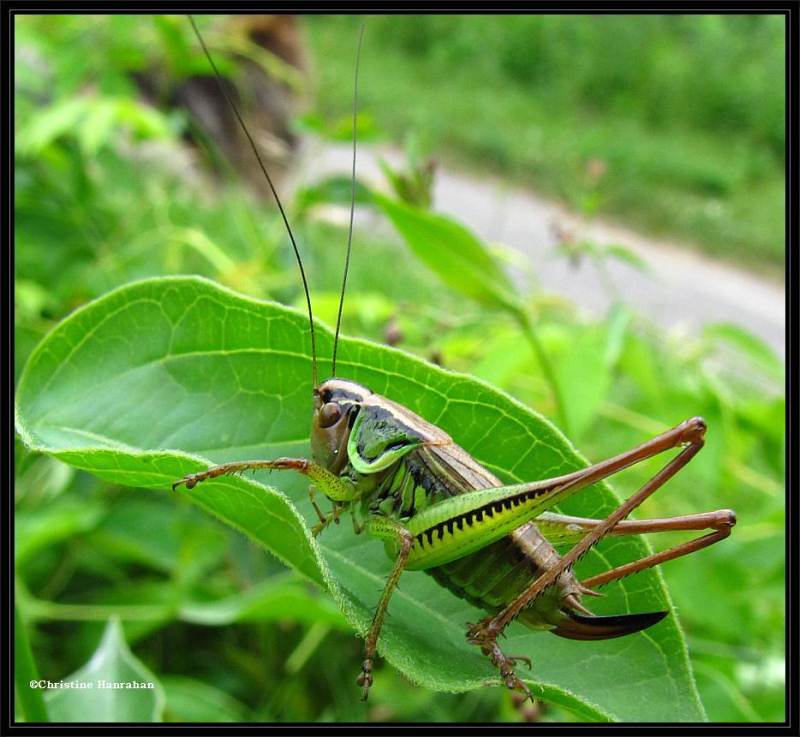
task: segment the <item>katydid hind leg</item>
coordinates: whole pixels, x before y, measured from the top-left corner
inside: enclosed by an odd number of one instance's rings
[[[727,538],[736,522],[736,515],[731,509],[651,520],[622,520],[609,531],[609,536],[618,536],[677,531],[712,530],[708,534],[608,570],[579,582],[583,593],[598,595],[594,589],[633,574],[698,551]],[[590,616],[584,616],[577,611],[564,610],[567,621],[550,631],[554,634],[570,639],[583,640],[608,639],[627,635],[650,627],[666,616],[667,612],[651,612],[606,616],[596,616],[581,607],[575,607]],[[564,542],[584,534],[602,524],[602,520],[574,517],[550,513],[544,521],[537,520],[537,526],[550,532],[549,539]]]
[[[608,532],[608,536],[621,536],[647,534],[663,532],[711,530],[707,534],[614,568],[581,581],[581,586],[591,589],[701,550],[729,537],[737,521],[735,512],[729,508],[710,512],[700,513],[657,519],[631,520],[621,520]],[[552,513],[546,513],[536,521],[538,529],[554,544],[579,541],[587,532],[603,524],[603,520],[577,517]]]
[[[469,628],[466,638],[481,649],[499,669],[506,686],[529,693],[528,689],[513,671],[513,663],[498,647],[497,640],[507,627],[520,613],[554,584],[562,573],[568,570],[619,523],[689,462],[702,448],[706,425],[700,418],[693,418],[633,451],[587,469],[590,477],[604,478],[608,475],[607,466],[623,468],[642,459],[673,447],[682,447],[681,452],[670,461],[635,493],[626,500],[604,520],[590,531],[562,557],[559,563],[543,573],[532,582],[530,586],[498,613],[487,617]],[[653,624],[664,615],[653,613],[644,616],[638,615],[638,624],[644,624],[648,621]]]
[[[575,612],[565,611],[566,620],[550,632],[567,639],[588,640],[608,639],[626,635],[645,629],[655,624],[666,616],[667,611],[636,613],[608,616],[583,616]],[[735,514],[727,518],[729,523],[703,536],[672,547],[665,550],[619,566],[581,581],[581,586],[591,589],[601,586],[668,561],[691,554],[716,543],[728,537],[735,522]]]
[[[608,532],[608,536],[624,536],[665,532],[710,530],[708,534],[619,566],[581,581],[585,593],[589,593],[591,589],[701,550],[729,537],[737,521],[735,512],[729,508],[715,511],[657,519],[631,520],[621,520]],[[539,529],[551,543],[555,544],[579,541],[587,532],[603,524],[603,520],[576,517],[552,513],[548,513],[536,521]]]
[[[474,489],[437,501],[409,520],[408,527],[421,544],[413,548],[409,562],[409,569],[427,569],[448,563],[500,538],[527,522],[538,519],[543,513],[586,488],[622,470],[668,450],[689,445],[706,430],[702,418],[692,418],[630,450],[582,469],[557,477],[512,485]],[[491,527],[480,524],[487,517],[492,519]]]
[[[617,567],[586,579],[580,583],[586,587],[598,587],[641,571],[646,570],[662,563],[688,555],[710,546],[725,539],[731,534],[731,530],[735,523],[735,516],[733,516],[729,525],[702,536],[659,552]]]
[[[697,513],[666,518],[622,520],[609,531],[608,536],[624,536],[676,531],[693,531],[708,530],[715,531],[732,528],[736,523],[736,513],[728,508],[711,512]],[[578,542],[587,532],[601,524],[603,519],[579,517],[550,512],[546,512],[535,519],[537,527],[550,543],[555,545]]]

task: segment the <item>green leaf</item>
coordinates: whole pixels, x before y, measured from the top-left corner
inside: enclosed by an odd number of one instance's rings
[[[716,323],[705,326],[703,333],[705,337],[725,343],[739,351],[749,358],[775,378],[782,379],[785,371],[784,364],[767,343],[757,336],[745,329],[731,323]]]
[[[18,511],[15,516],[15,560],[17,567],[21,566],[36,552],[42,548],[91,530],[95,527],[104,511],[104,506],[97,502],[82,500],[81,502],[73,501],[65,501],[31,511],[25,510]]]
[[[353,193],[352,180],[348,177],[336,175],[324,179],[320,181],[302,188],[296,193],[294,205],[298,216],[305,214],[310,208],[320,205],[350,205]],[[355,202],[359,205],[371,205],[373,201],[371,191],[363,184],[357,180],[355,190]]]
[[[243,704],[213,686],[198,680],[181,676],[166,676],[161,679],[166,693],[166,709],[168,721],[187,722],[242,722],[247,720],[247,709]]]
[[[76,97],[54,103],[48,108],[40,113],[28,124],[20,129],[17,136],[17,143],[18,149],[22,154],[34,156],[60,136],[73,130],[77,125],[80,119],[84,117],[90,103],[88,99],[83,97]]]
[[[449,218],[384,196],[373,192],[374,199],[403,237],[408,245],[418,258],[437,274],[447,286],[486,305],[511,310],[515,315],[520,309],[511,281],[481,241],[465,227]]]
[[[34,351],[21,378],[17,398],[17,430],[28,445],[114,482],[169,491],[171,482],[210,463],[249,458],[307,455],[311,391],[310,340],[302,312],[240,296],[200,278],[176,277],[140,281],[112,292],[67,317]],[[586,462],[548,421],[504,394],[473,378],[444,371],[396,350],[344,337],[339,347],[339,373],[401,403],[442,428],[505,482],[541,479],[582,467]],[[569,641],[512,624],[504,643],[510,653],[529,654],[535,661],[529,680],[535,693],[589,719],[666,721],[703,719],[682,636],[674,615],[642,634],[596,643]],[[354,534],[348,522],[328,528],[317,541],[308,532],[314,517],[303,478],[277,473],[260,477],[277,488],[239,477],[222,477],[178,493],[248,535],[311,580],[327,587],[353,627],[364,634],[391,564],[380,542]],[[436,690],[463,691],[499,682],[496,670],[464,637],[467,622],[475,622],[483,613],[441,588],[424,572],[408,572],[393,599],[378,649],[394,666],[416,682]],[[648,571],[607,587],[608,597],[597,604],[598,613],[657,610],[671,607],[659,574]],[[580,563],[585,574],[639,557],[649,550],[640,538],[615,538]],[[568,514],[606,515],[617,503],[607,486],[599,485],[562,505]],[[331,331],[318,327],[321,373],[327,372],[332,340]]]
[[[566,412],[567,426],[579,439],[590,427],[600,406],[605,399],[611,387],[611,374],[620,358],[631,313],[618,304],[612,308],[607,322],[575,331],[558,363],[558,375]]]
[[[179,617],[183,621],[210,626],[219,626],[246,621],[285,621],[315,623],[321,622],[337,629],[344,629],[348,624],[328,598],[312,595],[299,581],[267,579],[245,592],[212,601],[188,602],[181,607]]]
[[[87,664],[62,681],[77,684],[86,684],[88,687],[77,687],[50,689],[46,694],[46,702],[52,721],[75,722],[150,722],[161,721],[164,699],[162,688],[154,676],[128,649],[119,620],[113,619],[108,622],[99,646]],[[107,684],[135,684],[140,687],[127,686],[112,688]]]
[[[16,696],[19,707],[20,716],[27,722],[48,722],[48,713],[40,689],[32,687],[33,682],[40,680],[31,649],[26,624],[20,615],[18,605],[15,605],[14,612],[15,617],[14,630],[14,665]]]
[[[647,261],[642,258],[639,254],[627,247],[620,244],[608,244],[604,250],[607,255],[627,264],[632,267],[642,272],[646,272],[650,269]]]

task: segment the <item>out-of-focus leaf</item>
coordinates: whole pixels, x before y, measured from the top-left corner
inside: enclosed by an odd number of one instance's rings
[[[197,514],[193,509],[165,503],[161,500],[143,498],[121,500],[114,505],[93,534],[92,545],[110,557],[133,562],[170,574],[183,581],[192,580],[216,563],[225,553],[227,540],[225,534],[219,526]]]
[[[87,664],[62,681],[80,684],[92,684],[92,687],[81,687],[50,689],[46,694],[47,707],[52,721],[75,722],[154,722],[161,721],[164,704],[164,694],[161,686],[155,677],[131,652],[126,643],[119,621],[111,620],[107,625],[99,646]],[[113,684],[135,684],[140,687],[127,686],[113,687]]]
[[[321,622],[338,629],[346,629],[349,625],[335,604],[326,596],[310,592],[307,585],[297,580],[268,580],[251,588],[226,598],[212,601],[194,601],[185,603],[180,609],[179,616],[184,621],[210,626],[221,626],[240,621],[285,621],[315,623]]]
[[[113,130],[117,114],[115,102],[109,100],[101,99],[89,109],[85,119],[82,124],[78,135],[80,144],[84,154],[89,157],[94,156],[107,141]]]
[[[40,284],[28,279],[17,279],[15,282],[15,296],[16,316],[17,320],[32,319],[39,316],[43,310],[52,300],[51,296],[45,288]]]
[[[606,329],[606,345],[604,354],[604,358],[607,366],[612,370],[616,365],[624,347],[628,327],[631,321],[631,312],[623,304],[616,304],[612,308],[608,317]]]
[[[703,333],[707,338],[725,343],[743,353],[774,377],[781,378],[784,374],[784,364],[777,356],[770,346],[760,338],[749,331],[737,325],[730,323],[715,323],[705,326]]]
[[[42,548],[91,530],[96,526],[104,511],[104,506],[97,501],[79,502],[65,499],[55,504],[33,510],[19,510],[15,516],[15,561],[17,566],[22,566],[37,551]]]
[[[75,468],[49,457],[30,454],[30,461],[22,468],[18,468],[19,474],[17,480],[16,495],[18,499],[33,499],[45,501],[49,504],[53,503],[55,499],[65,492],[76,475]]]
[[[620,244],[609,244],[603,248],[608,257],[612,257],[640,271],[645,272],[649,270],[649,264],[637,253],[628,247]]]
[[[84,152],[90,155],[95,154],[100,147],[109,140],[115,127],[121,125],[129,128],[137,139],[162,139],[171,137],[171,127],[165,115],[155,109],[136,100],[125,98],[99,98],[86,96],[68,99],[57,103],[31,119],[30,123],[19,131],[17,138],[18,149],[21,154],[31,156],[39,155],[45,148],[62,136],[72,136],[79,141]]]
[[[165,675],[160,678],[166,696],[165,721],[184,722],[244,722],[248,720],[248,710],[242,703],[217,688],[196,679],[183,676]]]
[[[472,368],[471,373],[488,382],[498,386],[504,386],[507,379],[517,373],[522,365],[532,361],[532,353],[528,343],[520,340],[519,327],[513,326],[503,329],[496,330],[482,342],[483,356]]]
[[[352,181],[347,176],[332,176],[314,184],[303,187],[296,193],[294,203],[299,216],[318,205],[336,205],[349,206],[352,198]],[[357,205],[368,205],[373,203],[371,190],[356,179],[355,200]]]
[[[343,315],[345,319],[356,319],[366,327],[373,328],[386,323],[397,311],[399,306],[379,292],[362,291],[347,295],[343,305]],[[339,305],[340,293],[326,292],[314,294],[314,311],[321,321],[335,323]],[[304,307],[304,298],[300,297],[295,304],[300,310]]]
[[[758,714],[733,678],[721,668],[715,666],[714,659],[705,660],[698,656],[695,660],[695,674],[704,696],[704,704],[707,710],[711,721],[730,721],[755,722],[763,721],[762,717]]]
[[[608,338],[605,330],[595,327],[585,329],[574,336],[566,351],[558,360],[558,374],[562,389],[565,408],[570,429],[579,437],[586,430],[593,419],[599,406],[605,398],[611,383],[610,367],[607,360],[608,350]]]
[[[18,150],[24,155],[35,155],[60,136],[74,129],[78,121],[84,117],[90,103],[88,99],[83,97],[76,97],[67,99],[53,105],[49,108],[38,113],[27,126],[20,129],[17,134],[16,139]]]
[[[26,625],[19,613],[18,607],[15,603],[14,612],[15,617],[14,626],[14,667],[16,696],[21,712],[21,718],[27,723],[48,722],[48,712],[42,696],[42,690],[32,685],[39,680],[39,675],[32,653]]]
[[[168,16],[158,15],[153,17],[153,23],[162,45],[171,79],[181,79],[189,75],[193,71],[199,71],[199,66],[187,35],[189,31],[185,18],[178,16]],[[203,69],[207,68],[204,63]]]
[[[451,288],[486,305],[519,312],[520,307],[513,285],[505,272],[501,269],[484,244],[465,227],[445,216],[430,212],[373,192],[373,197],[419,259],[435,272],[440,279]]]

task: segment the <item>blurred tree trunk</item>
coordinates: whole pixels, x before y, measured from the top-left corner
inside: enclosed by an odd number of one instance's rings
[[[208,44],[217,65],[222,58],[234,59],[236,72],[223,80],[228,93],[236,103],[272,178],[277,184],[292,166],[299,142],[291,127],[291,120],[302,102],[306,68],[305,55],[297,22],[294,17],[282,15],[249,15],[229,17],[215,31],[215,38],[223,38],[224,49],[217,43]],[[162,71],[153,69],[136,76],[140,89],[146,96],[159,100],[162,104],[188,111],[193,121],[186,138],[210,156],[209,165],[221,175],[230,168],[258,194],[271,199],[253,152],[211,70],[207,75],[196,75],[182,80],[166,79]]]

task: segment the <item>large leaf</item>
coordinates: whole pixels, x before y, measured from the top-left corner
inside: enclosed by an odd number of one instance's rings
[[[306,318],[294,310],[245,298],[197,277],[149,279],[117,290],[79,310],[59,325],[34,352],[18,385],[17,429],[27,444],[110,481],[169,492],[170,482],[207,465],[235,459],[307,454],[311,388],[310,344]],[[534,480],[580,468],[585,462],[558,431],[542,417],[480,381],[439,369],[398,351],[354,339],[340,341],[340,374],[365,384],[441,426],[504,481]],[[530,679],[533,691],[590,719],[665,721],[703,719],[681,634],[673,616],[643,634],[597,643],[572,642],[512,625],[504,642],[509,653],[530,655],[535,660]],[[314,520],[303,480],[290,474],[272,474],[269,487],[248,478],[223,477],[178,493],[250,536],[313,581],[327,587],[353,625],[363,634],[391,564],[380,542],[354,535],[348,522],[327,529],[318,541],[310,536],[307,523]],[[483,614],[435,584],[424,572],[409,572],[393,598],[379,649],[389,662],[417,682],[437,690],[462,691],[498,681],[496,671],[464,637],[466,622],[474,622]],[[648,611],[670,606],[659,576],[651,571],[607,587],[608,597],[597,605],[598,611]],[[581,563],[581,570],[591,571],[638,557],[648,550],[641,540],[616,538]],[[608,487],[598,486],[563,505],[566,512],[597,516],[609,512],[616,503]],[[327,371],[331,332],[320,326],[318,337],[322,374]]]

